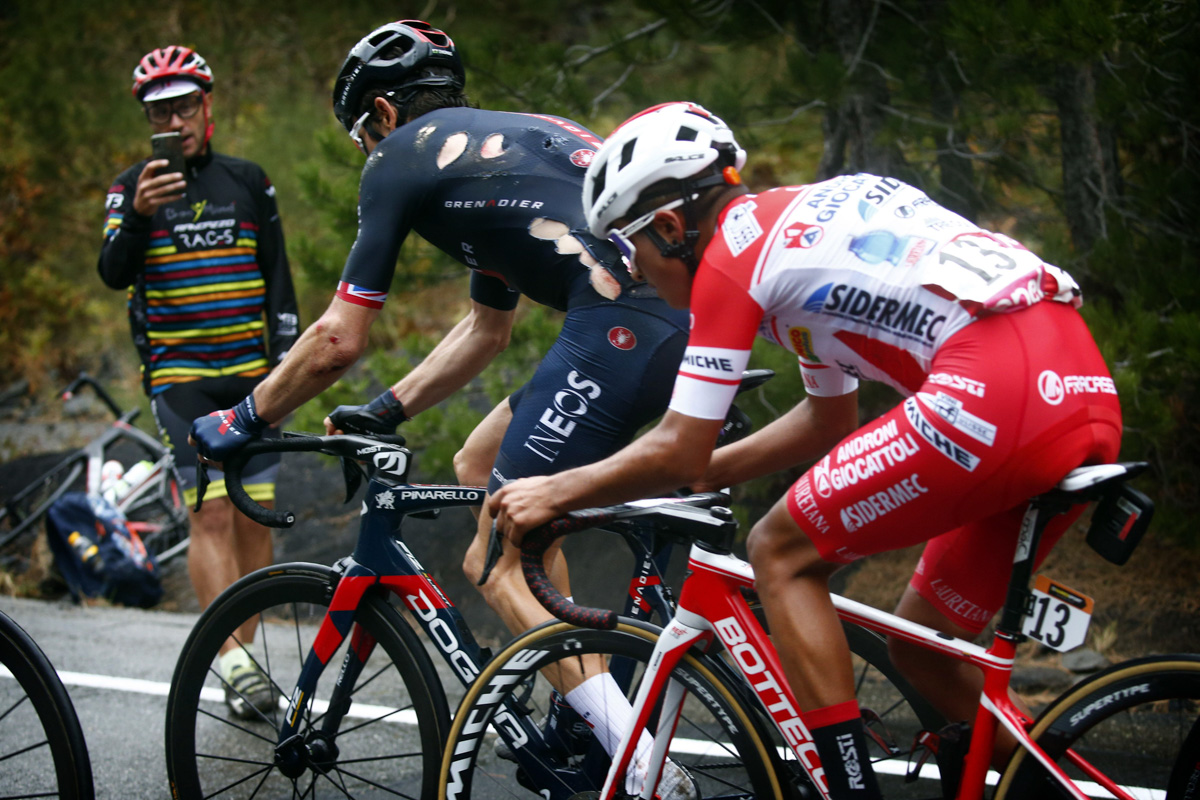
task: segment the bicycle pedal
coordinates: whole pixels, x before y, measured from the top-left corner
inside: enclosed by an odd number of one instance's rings
[[[895,742],[879,714],[870,708],[861,708],[861,717],[866,735],[886,756],[894,756],[900,753],[900,748]]]
[[[910,753],[908,767],[906,771],[905,783],[915,781],[920,775],[921,768],[929,761],[930,756],[934,757],[940,773],[943,796],[946,800],[952,800],[956,796],[962,773],[964,761],[969,748],[972,727],[967,722],[949,723],[936,733],[922,730],[914,737],[914,745]],[[918,754],[917,763],[913,765],[913,756]]]

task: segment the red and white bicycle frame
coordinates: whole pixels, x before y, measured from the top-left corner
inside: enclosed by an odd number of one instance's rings
[[[615,776],[624,776],[639,738],[632,734],[644,728],[659,697],[665,697],[641,798],[651,800],[681,709],[684,687],[668,679],[681,658],[693,645],[705,649],[717,637],[822,796],[829,799],[825,776],[812,738],[786,679],[774,647],[741,593],[755,584],[751,565],[731,555],[715,553],[693,544],[689,559],[690,574],[684,582],[675,616],[665,628],[650,659],[634,705],[633,721],[615,755],[600,800],[611,800],[619,787]],[[1088,796],[1033,742],[1026,729],[1033,721],[1010,701],[1008,688],[1016,650],[1016,637],[997,636],[987,649],[837,595],[831,595],[840,619],[942,653],[978,667],[984,672],[984,688],[957,797],[961,800],[979,800],[983,794],[997,727],[1000,723],[1056,777],[1075,800],[1088,800]],[[1074,756],[1074,761],[1117,798],[1129,798],[1121,788]]]

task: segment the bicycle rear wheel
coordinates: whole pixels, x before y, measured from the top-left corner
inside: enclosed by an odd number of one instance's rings
[[[601,789],[610,760],[584,724],[565,731],[551,719],[551,686],[540,671],[553,669],[555,664],[593,654],[603,655],[610,666],[622,658],[635,669],[626,694],[632,700],[658,636],[653,626],[624,621],[613,631],[582,630],[560,622],[548,623],[516,639],[487,664],[458,707],[443,761],[441,797],[446,799],[532,797],[563,798]],[[783,796],[774,769],[779,762],[762,732],[759,717],[743,707],[739,685],[732,684],[722,665],[708,657],[688,654],[671,676],[683,683],[686,693],[683,714],[670,745],[669,757],[690,774],[699,798]],[[494,737],[484,735],[491,723],[513,732],[512,724],[496,717],[506,705],[534,726],[558,740],[547,746],[521,741],[519,757],[494,744]],[[529,777],[533,768],[540,770],[542,782]],[[512,759],[524,759],[520,768]]]
[[[67,800],[93,800],[94,792],[90,761],[83,733],[70,698],[49,661],[29,635],[5,614],[0,613],[0,662],[9,674],[0,673],[0,786],[6,798],[58,797]]]
[[[1095,781],[1069,760],[1068,750],[1091,763],[1136,800],[1177,800],[1200,797],[1200,656],[1192,655],[1153,656],[1123,663],[1087,679],[1054,701],[1037,719],[1031,733],[1037,744],[1076,781],[1086,782],[1083,789],[1097,797]],[[995,796],[999,800],[1055,800],[1069,796],[1026,750],[1019,749],[1006,767]]]
[[[343,687],[353,704],[337,726],[325,731],[329,701],[337,683],[350,637],[330,656],[306,709],[292,753],[300,753],[300,769],[286,770],[276,765],[277,742],[286,706],[328,608],[335,576],[330,568],[306,564],[287,564],[260,570],[234,584],[220,596],[200,618],[180,655],[168,700],[166,747],[169,777],[175,798],[282,798],[327,796],[433,798],[448,710],[441,683],[416,635],[387,602],[369,592],[354,613],[354,622],[377,642],[353,687]],[[248,721],[233,717],[225,702],[227,685],[219,676],[218,653],[230,636],[246,643],[248,627],[253,629],[253,658],[278,692],[278,703]]]
[[[922,731],[939,732],[946,724],[946,719],[907,682],[890,662],[885,637],[859,626],[842,622],[851,651],[856,683],[856,697],[868,728],[868,751],[883,795],[888,798],[927,797],[938,796],[941,779],[940,767],[932,757],[923,767],[916,783],[909,779],[908,772],[916,756],[913,752],[916,735]]]

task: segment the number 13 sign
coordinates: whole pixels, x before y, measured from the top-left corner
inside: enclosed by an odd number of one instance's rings
[[[1024,618],[1023,631],[1027,636],[1057,651],[1066,652],[1084,643],[1094,604],[1092,599],[1042,575],[1038,575],[1032,592],[1033,598],[1032,613]]]

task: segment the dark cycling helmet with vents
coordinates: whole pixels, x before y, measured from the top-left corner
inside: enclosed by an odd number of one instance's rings
[[[189,48],[181,46],[169,46],[152,50],[143,57],[133,71],[132,94],[140,101],[145,101],[149,90],[170,82],[174,79],[181,79],[179,89],[150,99],[162,99],[195,90],[187,90],[185,81],[190,81],[206,92],[211,91],[213,86],[213,74],[211,69],[200,55]]]
[[[363,98],[370,89],[380,88],[397,90],[396,102],[403,104],[422,87],[451,87],[460,90],[465,84],[465,75],[459,55],[451,38],[444,32],[420,20],[403,20],[381,26],[358,42],[350,51],[339,72],[333,91],[334,114],[349,132],[360,115],[359,108]]]
[[[732,181],[720,173],[728,165],[740,171],[746,162],[746,153],[738,144],[728,126],[719,118],[700,106],[689,102],[675,102],[654,106],[626,120],[606,140],[589,165],[584,179],[583,200],[588,226],[594,236],[603,239],[639,200],[647,189],[667,180],[659,210],[668,207],[688,206],[702,188]]]

